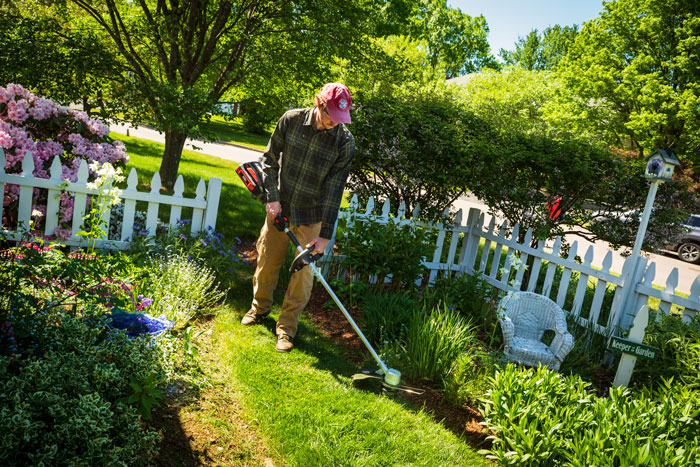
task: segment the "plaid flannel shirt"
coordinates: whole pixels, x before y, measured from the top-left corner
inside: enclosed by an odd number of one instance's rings
[[[317,130],[315,126],[312,108],[290,110],[280,118],[272,135],[266,150],[260,160],[263,167],[263,182],[266,192],[266,202],[280,201],[284,214],[289,217],[291,225],[302,225],[322,222],[320,237],[330,239],[333,233],[344,188],[350,170],[355,148],[354,138],[345,125],[340,124],[329,130]]]

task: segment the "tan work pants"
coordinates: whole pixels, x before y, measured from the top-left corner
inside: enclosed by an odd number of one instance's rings
[[[272,220],[267,216],[256,245],[258,254],[257,266],[253,279],[253,291],[254,295],[252,306],[259,315],[270,311],[273,300],[273,292],[278,282],[280,269],[284,263],[287,247],[290,241],[286,233],[278,231]],[[276,327],[277,334],[288,334],[291,338],[295,336],[299,319],[303,309],[309,301],[313,284],[313,275],[310,267],[306,267],[292,275],[284,299],[282,309]],[[293,226],[289,228],[294,234],[303,247],[320,234],[321,223],[308,225]]]

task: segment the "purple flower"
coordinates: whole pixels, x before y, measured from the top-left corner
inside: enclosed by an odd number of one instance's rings
[[[180,234],[179,237],[180,238],[183,240],[186,240],[187,238],[184,234]]]
[[[205,240],[204,239],[200,239],[200,242],[202,246],[207,246],[207,244]]]
[[[143,308],[144,307],[148,307],[152,305],[153,303],[153,299],[149,298],[144,298],[142,301]]]

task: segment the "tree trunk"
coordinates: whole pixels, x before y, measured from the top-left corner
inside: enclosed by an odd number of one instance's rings
[[[161,181],[164,188],[171,190],[175,183],[178,173],[179,165],[184,145],[187,135],[179,131],[170,129],[165,131],[165,148],[162,161],[159,172],[161,177]]]

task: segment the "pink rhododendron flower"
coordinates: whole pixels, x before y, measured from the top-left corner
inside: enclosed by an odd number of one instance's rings
[[[62,164],[61,178],[73,182],[77,181],[77,173],[82,159],[89,163],[94,161],[121,166],[128,161],[125,147],[121,141],[106,141],[110,129],[100,119],[91,118],[86,112],[70,109],[51,100],[36,96],[18,84],[9,84],[5,87],[0,86],[0,105],[0,122],[0,148],[4,149],[5,157],[5,172],[10,173],[21,173],[24,156],[31,152],[34,163],[33,175],[38,178],[49,178],[51,164],[56,156],[60,156]],[[16,212],[12,209],[19,197],[19,187],[15,185],[5,185],[3,204],[7,209],[3,209],[3,224],[10,229]],[[67,228],[69,232],[73,209],[73,197],[62,194],[60,198],[59,233],[64,234]],[[35,199],[37,206],[44,206],[46,202],[46,190],[35,191]],[[47,125],[42,122],[50,119],[59,125]],[[88,181],[94,178],[94,174],[89,174]]]

